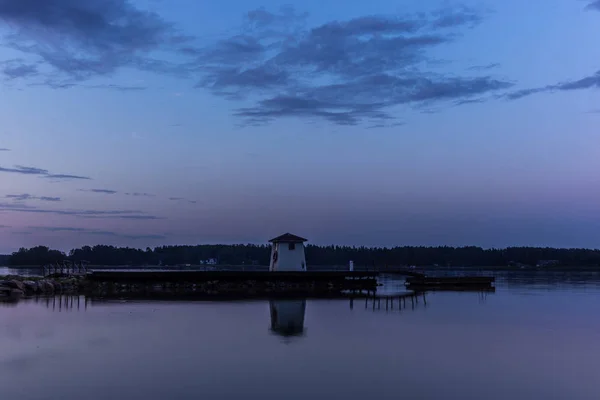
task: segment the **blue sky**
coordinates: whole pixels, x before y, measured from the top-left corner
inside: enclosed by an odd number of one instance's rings
[[[383,245],[439,245],[600,247],[597,236],[600,225],[600,95],[600,50],[595,42],[600,33],[600,2],[591,0],[503,1],[306,1],[293,3],[274,1],[116,0],[0,0],[0,253],[40,244],[66,250],[86,244],[109,244],[142,247],[169,244],[263,242],[287,230],[318,244]]]

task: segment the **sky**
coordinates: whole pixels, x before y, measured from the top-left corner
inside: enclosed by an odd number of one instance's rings
[[[308,238],[312,244],[383,246],[407,245],[600,247],[600,47],[600,0],[357,1],[311,0],[293,2],[242,0],[207,2],[187,0],[0,0],[0,254],[41,244],[66,251],[84,245],[105,244],[145,248],[162,245],[216,243],[262,243],[287,231]]]

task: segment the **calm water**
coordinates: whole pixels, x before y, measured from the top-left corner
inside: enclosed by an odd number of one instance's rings
[[[249,399],[541,399],[600,399],[600,281],[596,275],[536,275],[507,276],[498,283],[497,293],[430,293],[413,308],[409,301],[405,309],[378,307],[364,300],[219,302],[87,302],[82,298],[25,300],[15,304],[0,304],[0,398],[26,400],[56,399],[67,400]],[[272,330],[272,323],[290,327],[300,335],[285,337]]]

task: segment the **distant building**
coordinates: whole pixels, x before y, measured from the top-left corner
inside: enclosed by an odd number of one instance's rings
[[[269,241],[272,245],[271,257],[269,271],[306,271],[306,264],[304,248],[304,243],[307,239],[288,233],[286,233]]]
[[[200,264],[203,265],[216,265],[218,262],[219,261],[215,258],[209,258],[211,259],[204,260],[200,260]]]

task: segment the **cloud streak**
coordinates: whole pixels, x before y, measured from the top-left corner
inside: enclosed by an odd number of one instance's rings
[[[51,202],[60,202],[61,198],[60,197],[38,196],[34,196],[30,194],[26,193],[22,194],[10,194],[5,196],[5,198],[12,199],[16,201],[38,200],[42,201]]]
[[[596,89],[600,88],[600,70],[594,74],[574,81],[569,81],[551,85],[547,85],[542,87],[525,89],[512,92],[505,95],[508,100],[517,100],[534,94],[545,93],[564,92],[582,90],[596,88]]]
[[[252,11],[246,15],[244,27],[239,33],[224,39],[205,49],[182,49],[188,53],[198,55],[198,67],[205,75],[196,86],[209,90],[216,95],[232,99],[250,99],[255,101],[254,105],[235,110],[234,115],[243,119],[246,124],[259,125],[281,118],[295,118],[323,120],[340,125],[356,125],[365,122],[377,125],[394,118],[388,109],[401,105],[421,107],[425,104],[464,100],[510,87],[512,83],[487,76],[471,76],[459,77],[432,73],[423,69],[423,64],[430,60],[427,54],[429,50],[456,40],[464,30],[478,25],[484,16],[472,8],[458,7],[425,14],[390,16],[365,16],[343,21],[334,21],[306,29],[304,17],[288,7],[279,13],[272,13],[263,9]]]
[[[469,68],[469,70],[474,71],[484,71],[494,69],[500,67],[500,63],[492,63],[490,64],[478,66],[473,66]]]
[[[96,193],[103,194],[110,194],[110,195],[118,193],[116,192],[118,191],[107,189],[79,189],[79,191],[86,192]]]
[[[65,216],[72,216],[86,218],[120,219],[143,220],[153,220],[160,219],[158,216],[151,215],[139,210],[81,210],[59,209],[47,209],[30,206],[22,204],[8,203],[0,203],[0,211],[26,213],[49,214]]]
[[[50,173],[48,170],[35,167],[16,165],[12,168],[0,167],[0,172],[19,174],[28,175],[36,175],[44,178],[62,180],[90,180],[90,177],[68,174],[58,174]]]
[[[127,239],[138,240],[157,240],[167,238],[163,235],[153,234],[126,234],[113,231],[100,230],[76,227],[29,227],[29,229],[36,231],[59,232],[71,232],[81,234],[92,235],[105,236],[109,236]]]
[[[11,150],[7,148],[0,148],[0,152],[6,152]]]
[[[126,193],[124,194],[128,196],[139,197],[155,197],[155,195],[154,194],[146,193],[134,192],[132,193]]]

